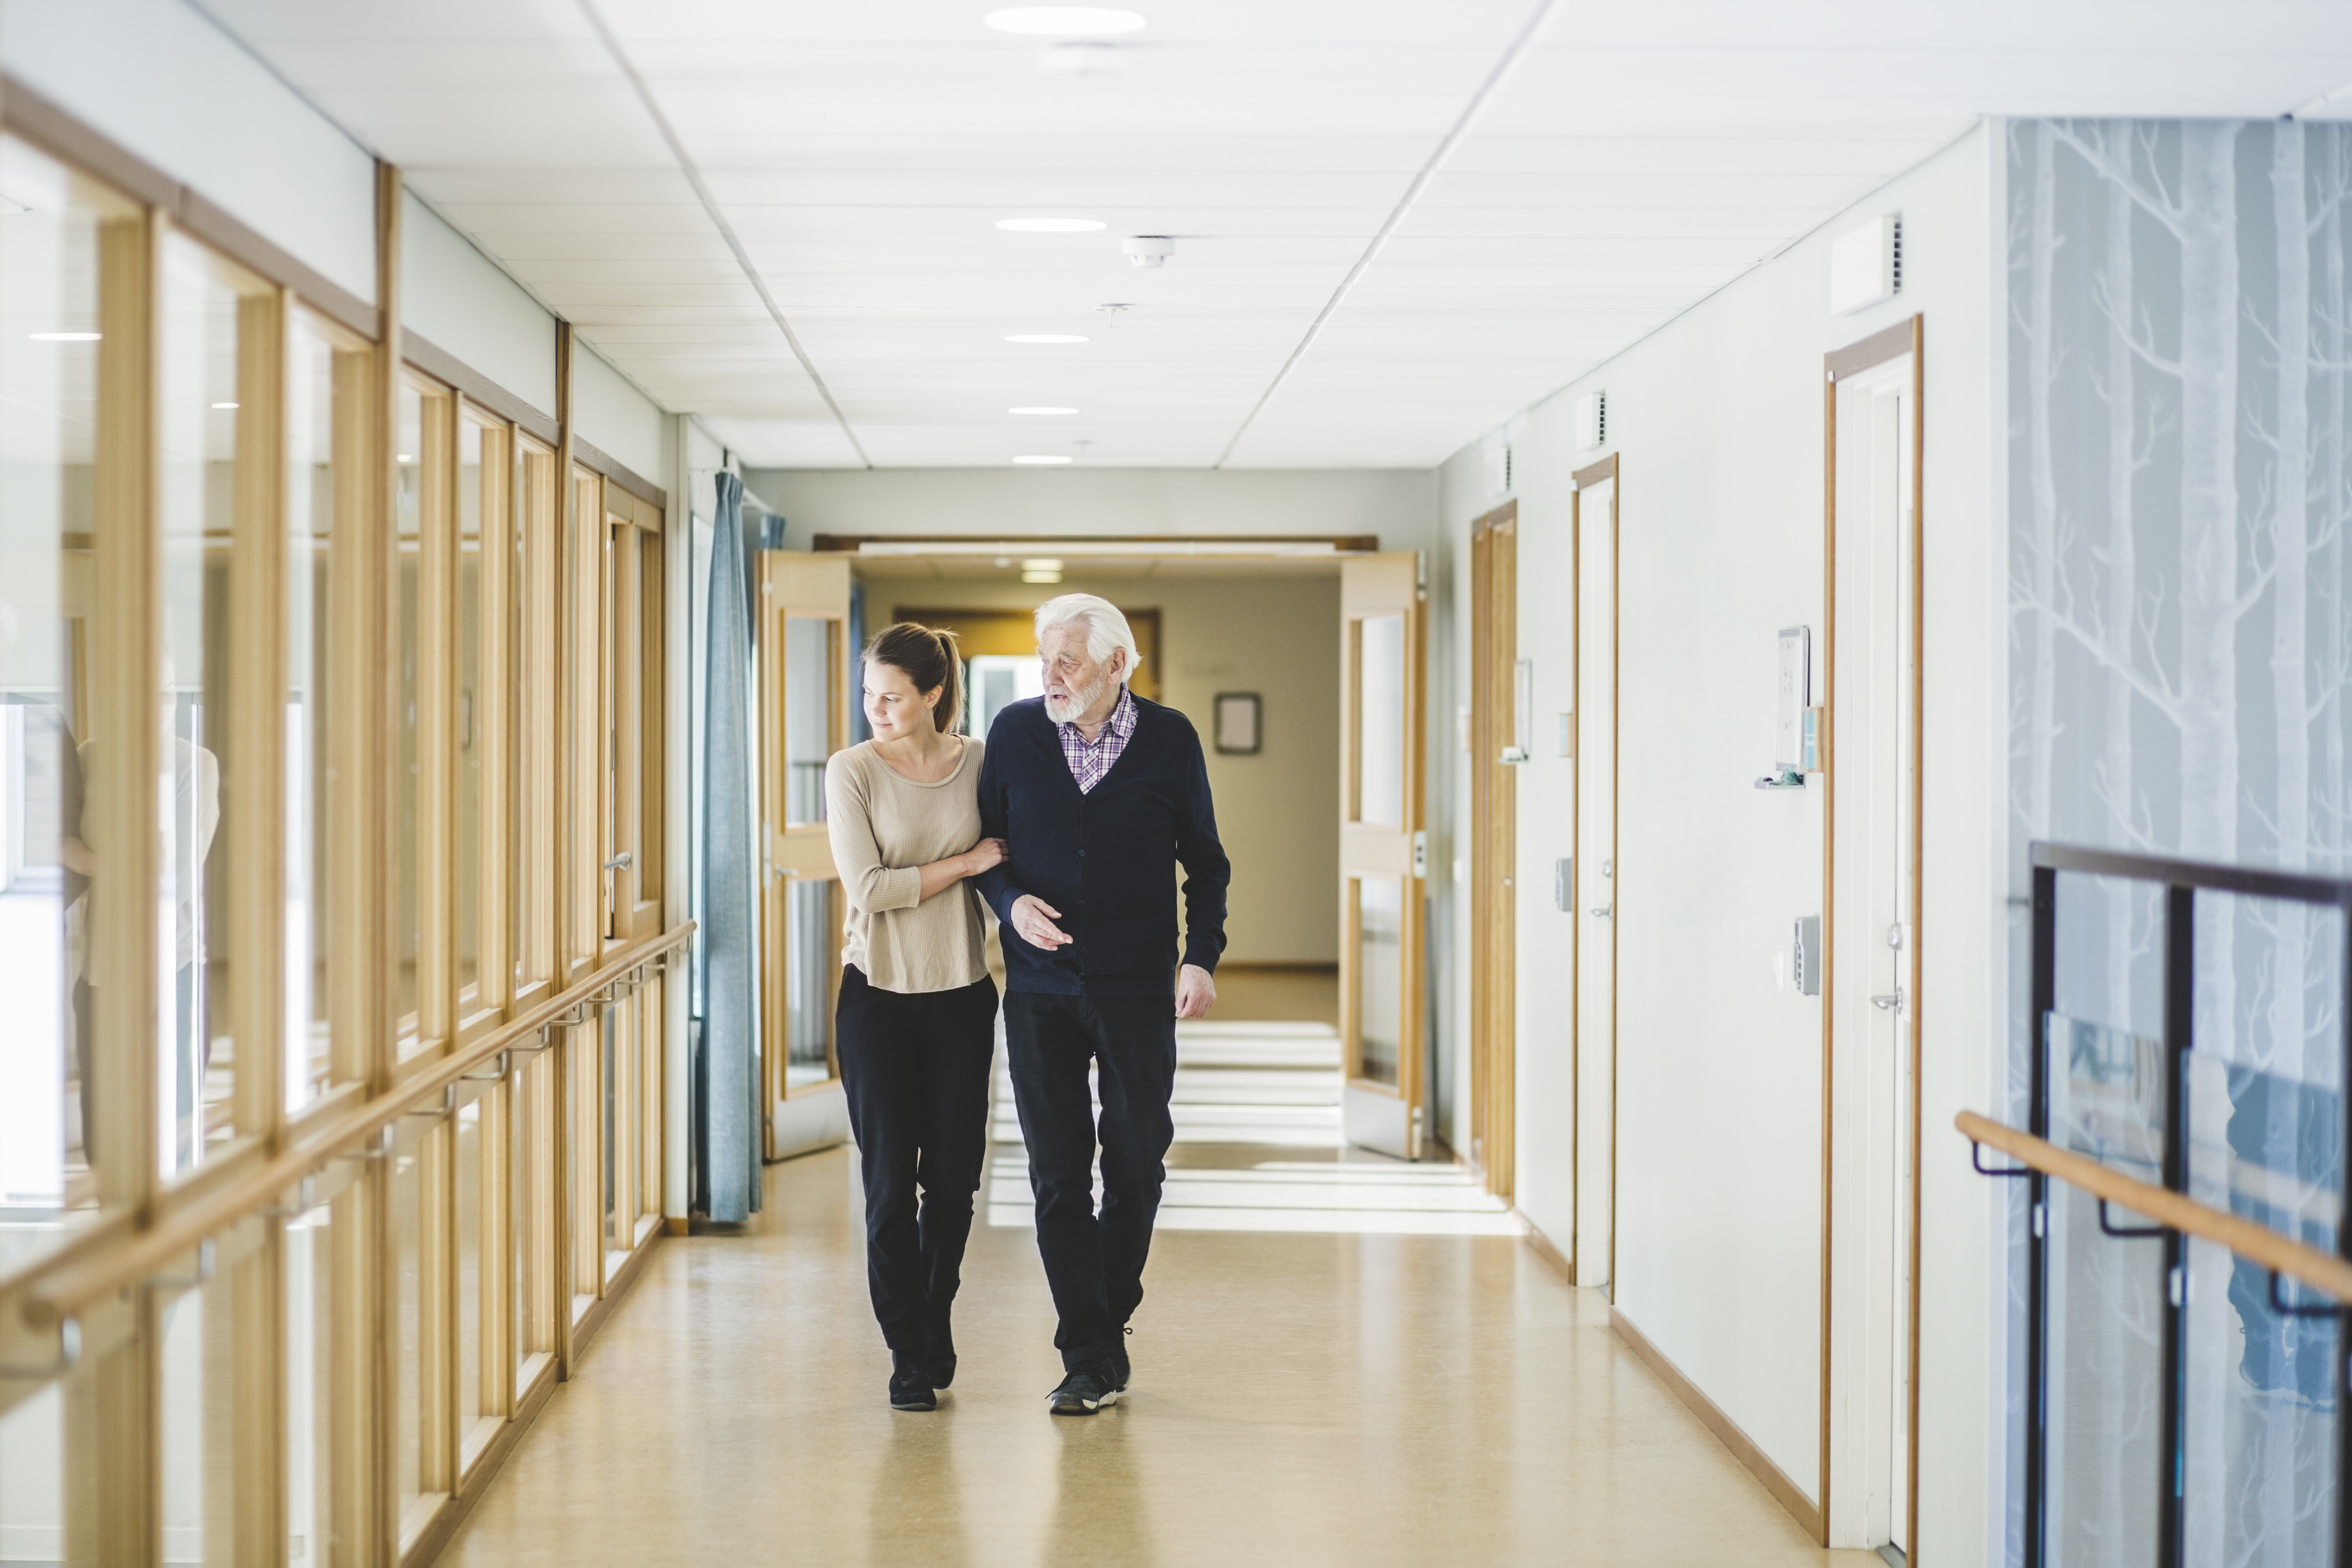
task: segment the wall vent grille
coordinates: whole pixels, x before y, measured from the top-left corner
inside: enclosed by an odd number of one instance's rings
[[[1890,218],[1890,242],[1891,253],[1889,268],[1890,293],[1899,295],[1903,288],[1903,220],[1899,213]]]

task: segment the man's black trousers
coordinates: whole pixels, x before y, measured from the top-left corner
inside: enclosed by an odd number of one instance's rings
[[[951,1352],[950,1316],[986,1152],[988,1089],[997,994],[991,978],[951,991],[900,994],[873,987],[857,966],[845,966],[836,1015],[836,1049],[866,1191],[869,1287],[876,1316],[893,1352],[938,1356]]]
[[[1055,1342],[1067,1370],[1110,1363],[1119,1355],[1122,1329],[1143,1296],[1141,1280],[1166,1172],[1162,1162],[1173,1134],[1170,1108],[1176,1056],[1172,996],[1086,996],[1014,991],[1005,996],[1007,1042],[1015,1101],[1028,1152],[1039,1248],[1058,1316]],[[1089,1097],[1088,1061],[1098,1067],[1103,1202],[1098,1218],[1094,1208],[1092,1174],[1097,1131]]]

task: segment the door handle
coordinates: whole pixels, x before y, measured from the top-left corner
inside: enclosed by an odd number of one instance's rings
[[[1600,918],[1612,918],[1613,906],[1599,906],[1591,909],[1591,913],[1594,916]]]
[[[604,863],[604,869],[625,869],[633,866],[633,852],[624,850],[614,858]]]
[[[1899,988],[1891,994],[1872,995],[1870,999],[1874,1006],[1884,1011],[1897,1011],[1903,1008],[1905,1002],[1905,993]]]

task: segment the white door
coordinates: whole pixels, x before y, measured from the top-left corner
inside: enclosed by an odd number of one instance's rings
[[[1613,457],[1578,474],[1575,497],[1577,635],[1575,731],[1576,833],[1570,887],[1575,930],[1577,1192],[1576,1275],[1580,1286],[1610,1285],[1613,1279],[1613,1181],[1616,907],[1616,611],[1617,459]]]
[[[1860,1493],[1842,1502],[1832,1486],[1833,1545],[1909,1547],[1911,1425],[1914,1042],[1917,963],[1915,890],[1916,822],[1916,679],[1913,356],[1907,353],[1840,381],[1836,419],[1836,583],[1832,684],[1833,854],[1831,994],[1835,1113],[1832,1324],[1838,1413],[1847,1426],[1847,1468]],[[1834,1240],[1847,1225],[1852,1245]]]

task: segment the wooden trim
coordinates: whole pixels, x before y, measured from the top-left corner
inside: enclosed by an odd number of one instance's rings
[[[1636,1328],[1621,1309],[1612,1305],[1612,1329],[1685,1406],[1702,1422],[1769,1491],[1817,1543],[1826,1543],[1826,1506],[1817,1506],[1806,1498],[1801,1489],[1718,1406],[1701,1391],[1674,1363]]]
[[[1491,1194],[1508,1200],[1515,1189],[1516,864],[1516,773],[1499,759],[1514,700],[1517,652],[1517,502],[1511,500],[1473,521],[1472,705],[1472,1105],[1475,1160]]]
[[[1574,471],[1571,477],[1576,490],[1580,492],[1585,487],[1617,479],[1619,471],[1619,455],[1613,452],[1590,465]]]
[[[2341,1302],[2352,1305],[2352,1261],[2313,1248],[2263,1225],[2192,1199],[2182,1193],[2127,1176],[2097,1160],[1969,1110],[1956,1115],[1953,1126],[1971,1142],[1990,1146],[2022,1164],[2182,1234],[2214,1243],[2250,1263],[2291,1278]]]
[[[402,356],[404,362],[452,388],[501,419],[523,428],[541,441],[555,442],[558,433],[557,420],[409,328],[402,329]]]
[[[1831,754],[1822,757],[1822,982],[1819,1060],[1821,1105],[1819,1297],[1818,1350],[1819,1361],[1818,1474],[1821,1489],[1820,1515],[1825,1531],[1831,1495],[1832,1358],[1833,1257],[1834,1033],[1836,985],[1835,901],[1836,788],[1838,775],[1832,742]],[[1836,716],[1837,541],[1837,369],[1831,367],[1825,377],[1822,709],[1833,729]]]
[[[665,489],[644,478],[574,433],[572,437],[572,462],[593,471],[636,499],[658,509],[667,510],[669,499]]]
[[[1925,776],[1925,668],[1927,650],[1924,580],[1925,529],[1924,314],[1910,317],[1912,363],[1912,515],[1911,521],[1912,677],[1911,924],[1907,979],[1911,999],[1910,1060],[1910,1163],[1908,1234],[1907,1458],[1906,1551],[1916,1563],[1918,1541],[1920,1394],[1923,1235],[1924,992]]]
[[[1841,381],[1915,351],[1917,345],[1922,317],[1918,313],[1837,350],[1832,351],[1825,356],[1825,367],[1831,383]]]
[[[927,544],[1039,546],[1075,547],[1087,544],[1256,545],[1277,543],[1331,545],[1336,553],[1377,553],[1381,547],[1377,534],[1051,534],[931,533],[851,534],[818,533],[813,536],[810,549],[815,552],[857,552],[866,542],[895,545]]]
[[[289,288],[310,306],[372,341],[381,337],[381,311],[264,237],[205,196],[185,186],[11,74],[0,74],[0,125],[166,216],[173,224],[273,282]]]
[[[504,1422],[467,1473],[463,1485],[437,1511],[433,1520],[398,1558],[402,1568],[422,1568],[436,1560],[520,1442],[526,1430],[549,1403],[560,1381],[551,1360],[519,1397],[511,1417]]]
[[[1609,1225],[1603,1281],[1612,1301],[1617,1289],[1619,1055],[1621,878],[1619,872],[1622,778],[1622,554],[1620,454],[1612,453],[1572,475],[1570,595],[1575,671],[1574,725],[1575,814],[1580,820],[1585,801],[1583,767],[1589,752],[1582,732],[1589,707],[1582,700],[1583,502],[1586,490],[1603,482],[1610,484],[1609,512],[1611,642],[1609,680],[1611,687],[1611,741],[1608,965],[1610,970],[1609,1060]],[[1570,945],[1571,1129],[1570,1163],[1580,1189],[1571,1217],[1571,1257],[1581,1257],[1581,997],[1583,920],[1572,918]],[[1585,871],[1575,870],[1580,904]]]

